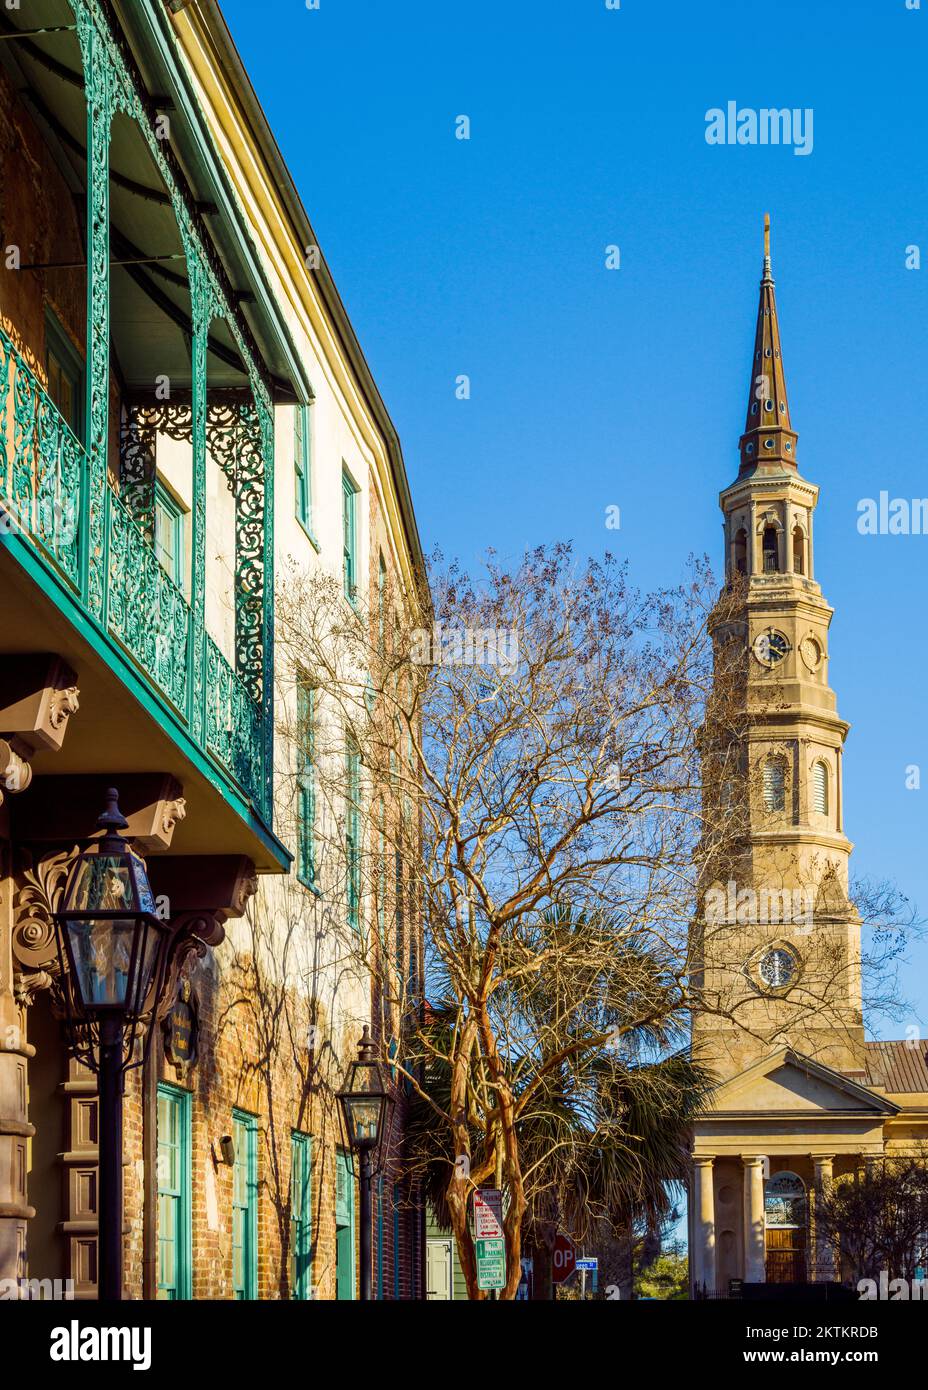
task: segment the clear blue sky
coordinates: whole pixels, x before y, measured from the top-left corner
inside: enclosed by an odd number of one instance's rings
[[[599,0],[328,0],[312,12],[299,0],[224,0],[224,9],[403,442],[423,543],[470,560],[490,545],[507,554],[542,541],[571,538],[581,553],[618,552],[644,586],[676,582],[691,550],[721,561],[717,492],[734,478],[749,379],[764,211],[770,210],[784,355],[801,472],[822,487],[815,532],[816,575],[834,608],[831,675],[843,716],[852,722],[845,767],[846,822],[857,872],[890,876],[928,911],[928,728],[925,717],[928,536],[859,536],[856,503],[866,496],[928,497],[925,342],[928,329],[928,147],[924,99],[928,52],[928,9],[907,11],[904,0],[706,0],[624,0],[616,12]],[[711,147],[705,141],[706,111],[735,99],[741,106],[813,108],[814,150],[805,158],[784,147]],[[906,983],[928,1024],[928,948],[918,948]],[[921,245],[925,269],[905,270],[905,246]],[[905,765],[921,765],[924,789],[905,790]],[[605,270],[605,247],[620,246],[621,270]],[[455,399],[457,375],[471,376],[471,400]],[[455,139],[455,117],[470,116],[471,140]],[[608,506],[621,507],[621,531],[605,529]]]

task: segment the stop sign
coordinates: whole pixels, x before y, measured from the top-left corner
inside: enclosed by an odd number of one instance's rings
[[[568,1237],[559,1233],[555,1240],[552,1253],[553,1281],[557,1283],[563,1283],[575,1272],[576,1262],[576,1252],[575,1247]]]

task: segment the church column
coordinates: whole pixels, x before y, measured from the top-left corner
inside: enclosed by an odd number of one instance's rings
[[[716,1283],[713,1157],[700,1156],[694,1158],[693,1198],[695,1210],[693,1226],[693,1282],[700,1287],[704,1286],[709,1290],[714,1290]]]
[[[829,1241],[820,1236],[816,1217],[814,1257],[815,1261],[815,1271],[814,1276],[816,1281],[829,1282],[836,1278],[834,1251]],[[816,1208],[820,1198],[827,1193],[832,1183],[834,1155],[816,1155],[814,1159],[814,1187],[816,1202]]]
[[[765,1229],[763,1159],[758,1156],[743,1156],[744,1174],[743,1196],[744,1206],[744,1281],[751,1283],[765,1283]]]

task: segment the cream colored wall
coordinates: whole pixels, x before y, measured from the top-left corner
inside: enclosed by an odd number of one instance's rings
[[[293,405],[275,405],[275,543],[278,598],[291,565],[301,575],[324,571],[339,580],[342,572],[342,472],[346,468],[356,488],[358,582],[366,587],[371,569],[370,515],[376,501],[389,566],[411,593],[413,562],[395,491],[387,447],[356,380],[281,204],[194,8],[177,15],[174,28],[211,133],[249,227],[252,244],[313,391],[311,457],[312,541],[296,518]],[[264,968],[315,1004],[327,1040],[343,1061],[354,1054],[362,1023],[370,1019],[370,984],[360,938],[347,927],[343,884],[329,882],[323,864],[320,896],[303,887],[293,873],[287,878],[263,877],[250,915],[269,925]],[[277,830],[294,853],[296,846],[284,830],[293,808],[282,803],[292,785],[293,751],[279,731],[275,739],[278,776]],[[229,635],[222,618],[230,587],[220,576],[208,584],[207,625],[214,636]],[[278,725],[295,722],[293,671],[277,669]],[[256,934],[251,921],[231,923],[227,939],[238,951],[252,951]],[[338,808],[319,807],[321,842],[339,838]],[[235,532],[230,518],[223,518],[221,499],[210,490],[209,503],[223,530],[219,536],[207,531],[214,546]],[[286,935],[290,941],[288,971],[282,969],[283,952],[273,946]],[[323,743],[339,747],[338,730],[327,724]],[[362,920],[371,920],[371,904],[362,902]]]

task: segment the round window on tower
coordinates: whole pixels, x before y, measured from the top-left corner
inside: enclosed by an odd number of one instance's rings
[[[763,949],[757,961],[756,973],[762,987],[769,992],[785,991],[795,984],[799,975],[799,958],[793,947],[779,943]]]

